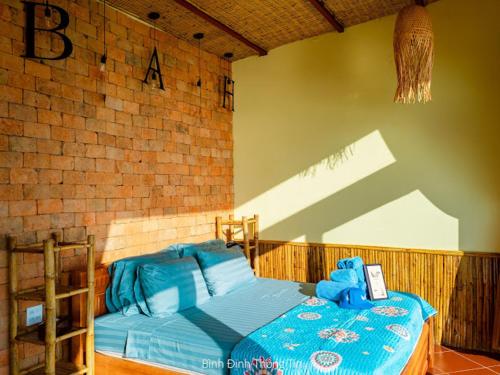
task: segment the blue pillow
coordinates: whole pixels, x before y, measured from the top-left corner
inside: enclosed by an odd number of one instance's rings
[[[190,247],[197,245],[194,243],[174,243],[176,244],[169,245],[167,248],[167,250],[172,250],[177,251],[180,257],[181,258],[182,258],[184,249]]]
[[[256,279],[247,259],[239,249],[233,248],[221,251],[206,251],[200,250],[197,254],[198,260],[207,284],[208,289],[211,295],[216,296],[227,294],[229,292],[251,283],[255,281]]]
[[[124,315],[132,315],[140,313],[138,302],[135,297],[134,290],[137,268],[140,265],[147,263],[163,261],[167,259],[174,259],[179,258],[179,252],[172,250],[122,259],[114,262],[109,268],[110,278],[111,282],[106,291],[106,303],[107,307],[110,312],[120,312]]]
[[[159,263],[150,263],[139,266],[137,274],[138,281],[147,306],[147,310],[146,315],[154,317],[164,317],[189,308],[200,305],[208,301],[210,298],[203,276],[196,260],[192,257],[185,257],[185,258],[169,260]]]
[[[200,250],[209,251],[219,251],[226,250],[226,246],[224,241],[219,239],[214,239],[216,240],[211,240],[200,243],[176,244],[170,246],[169,249],[177,250],[179,252],[181,259],[182,257],[195,256]]]

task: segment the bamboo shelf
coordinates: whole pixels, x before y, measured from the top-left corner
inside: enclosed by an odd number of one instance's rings
[[[44,346],[45,342],[39,338],[38,331],[29,331],[22,334],[17,335],[16,338],[17,341],[25,342]],[[64,334],[60,336],[56,336],[56,343],[60,342],[73,337],[83,334],[87,332],[87,328],[80,328],[72,327],[69,331]]]
[[[34,290],[25,290],[17,293],[14,297],[18,300],[37,301],[44,301],[46,297],[46,292],[45,287],[41,287]],[[56,285],[56,291],[55,296],[56,300],[64,298],[68,298],[78,294],[80,294],[88,292],[88,288],[77,288],[69,286],[60,285]]]
[[[9,361],[10,375],[59,375],[94,374],[94,264],[95,242],[94,236],[88,236],[86,241],[72,242],[61,242],[59,236],[55,234],[54,238],[39,243],[26,245],[17,245],[16,237],[7,237],[9,272]],[[62,251],[82,249],[87,251],[87,285],[77,287],[60,284],[61,261],[60,256]],[[87,318],[86,326],[82,327],[73,326],[59,336],[56,332],[57,322],[57,317],[59,309],[58,302],[62,299],[69,298],[81,294],[87,294],[86,314]],[[19,253],[43,254],[44,268],[44,285],[24,290],[18,290],[18,261],[17,257]],[[41,340],[37,329],[33,329],[23,332],[19,331],[19,307],[17,303],[21,301],[42,301],[45,306],[45,337]],[[80,335],[86,335],[86,361],[84,366],[62,361],[56,361],[56,345],[61,342]],[[19,370],[18,347],[19,343],[27,343],[45,346],[45,362],[24,370]]]
[[[252,266],[256,275],[259,276],[259,217],[258,215],[248,218],[244,216],[239,220],[234,219],[233,215],[229,215],[229,219],[225,220],[221,217],[216,217],[216,238],[225,240],[228,242],[232,241],[238,243],[243,246],[244,253]],[[236,238],[239,234],[241,238]]]
[[[56,361],[56,374],[61,375],[74,375],[81,374],[90,373],[85,366],[78,366],[72,363],[68,362],[60,361]],[[19,375],[44,375],[46,374],[44,366],[37,366],[32,369],[28,371],[21,371]]]

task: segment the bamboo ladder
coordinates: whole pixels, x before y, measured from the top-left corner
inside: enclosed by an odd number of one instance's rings
[[[25,245],[18,245],[15,237],[7,237],[9,273],[9,361],[10,375],[53,375],[94,374],[94,263],[95,239],[94,235],[89,235],[86,241],[61,243],[60,234],[54,234],[52,239],[46,240],[40,243]],[[87,319],[85,327],[73,327],[68,331],[58,337],[56,323],[60,300],[87,292]],[[69,250],[85,250],[87,254],[87,285],[83,287],[75,287],[62,285],[60,278],[60,253]],[[44,265],[44,286],[41,286],[23,290],[18,290],[18,255],[24,253],[38,254],[43,255]],[[25,329],[22,333],[18,328],[19,308],[18,304],[19,300],[30,301],[39,301],[45,304],[45,335],[44,340],[39,338],[37,329]],[[86,334],[86,366],[80,366],[64,361],[56,361],[56,345],[62,341],[82,334]],[[19,370],[18,345],[23,342],[45,346],[45,362],[23,370]]]
[[[239,220],[235,220],[233,215],[229,215],[229,220],[224,220],[221,216],[216,217],[216,237],[219,239],[224,239],[224,235],[227,242],[233,241],[243,245],[243,249],[246,256],[253,268],[256,276],[259,276],[259,216],[255,215],[250,218],[244,216]],[[237,239],[236,234],[241,233],[241,238]],[[253,252],[253,258],[252,255],[252,250]]]

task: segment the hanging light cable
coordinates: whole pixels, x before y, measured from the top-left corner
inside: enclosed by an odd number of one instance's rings
[[[51,26],[52,18],[52,12],[48,3],[48,0],[45,0],[44,19],[45,26],[48,28]]]
[[[52,13],[49,6],[48,1],[49,0],[46,0],[45,3],[44,16],[50,18],[52,14]]]
[[[104,9],[103,18],[103,53],[100,59],[100,73],[104,73],[106,69],[107,56],[106,39],[106,0],[103,0]]]
[[[192,36],[198,41],[198,72],[199,78],[198,76],[197,86],[201,88],[202,84],[201,77],[201,40],[204,38],[204,34],[202,33],[197,33]]]
[[[154,22],[153,38],[153,42],[155,50],[157,46],[156,39],[157,35],[156,34],[156,26]],[[156,73],[154,70],[152,73],[152,78],[155,83],[156,83],[157,78]]]
[[[222,105],[225,109],[228,103],[230,109],[234,112],[234,80],[232,79],[231,68],[231,60],[235,55],[231,52],[227,52],[222,56],[226,62],[226,70],[227,74],[224,75],[223,88],[223,101]]]
[[[231,59],[233,58],[234,54],[231,52],[227,52],[223,54],[224,59],[223,59],[226,63],[226,64],[225,68],[227,73],[225,76],[226,78],[230,80],[231,78],[231,68],[230,70]]]
[[[160,17],[159,13],[155,12],[148,13],[148,17],[153,21],[153,43],[154,51],[157,51],[157,33],[156,20]],[[153,70],[151,74],[151,80],[152,78],[151,86],[154,90],[160,86],[156,71]]]
[[[201,125],[202,109],[202,92],[201,61],[201,41],[204,37],[204,33],[197,33],[192,36],[198,41],[198,77],[197,84],[196,84],[199,89],[199,121]]]

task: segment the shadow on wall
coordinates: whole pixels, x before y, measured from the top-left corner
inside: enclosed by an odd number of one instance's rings
[[[500,107],[496,103],[499,76],[490,73],[497,70],[494,63],[499,51],[497,47],[498,24],[492,15],[498,8],[498,2],[487,0],[479,10],[474,5],[463,0],[443,0],[429,5],[436,37],[435,63],[433,74],[433,102],[423,105],[396,105],[392,101],[396,85],[392,46],[392,36],[395,18],[391,16],[349,28],[349,32],[341,34],[332,33],[274,49],[265,59],[248,58],[234,63],[234,75],[239,87],[237,109],[234,118],[235,207],[238,215],[260,212],[267,206],[260,202],[249,208],[248,203],[291,178],[302,174],[310,168],[377,130],[383,137],[396,162],[373,174],[359,178],[343,191],[315,202],[314,214],[304,215],[265,230],[264,238],[275,240],[292,240],[301,236],[311,241],[321,241],[325,232],[418,190],[438,208],[460,221],[460,234],[455,249],[478,251],[497,251],[500,246],[497,229],[500,225],[499,175],[496,171],[500,162],[500,138],[497,125]],[[280,197],[284,202],[303,201],[312,193],[309,189]],[[476,19],[467,30],[460,26],[464,16],[473,12],[481,12],[481,18]],[[411,212],[401,212],[400,219],[417,228]],[[422,242],[420,247],[433,248],[432,243]],[[288,210],[287,204],[283,204],[274,210]],[[350,243],[360,243],[354,236]],[[287,225],[297,227],[288,232]],[[454,9],[453,15],[448,12],[451,5]],[[340,183],[332,178],[331,185]]]
[[[445,249],[457,249],[459,245],[459,235],[458,220],[444,213],[432,204],[416,187],[421,186],[417,177],[400,181],[403,166],[392,154],[379,131],[374,131],[346,147],[238,207],[235,212],[242,214],[259,211],[262,218],[262,237],[266,239],[283,239],[304,242],[356,243],[400,247],[425,247]],[[386,188],[388,181],[393,181],[391,190]],[[424,237],[427,246],[418,241]]]

